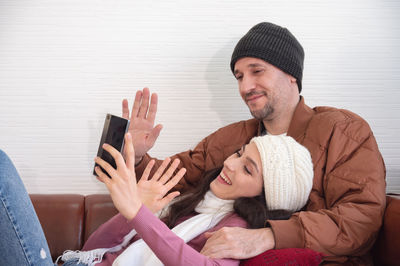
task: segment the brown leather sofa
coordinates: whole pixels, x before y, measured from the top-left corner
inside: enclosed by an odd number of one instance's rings
[[[97,229],[104,222],[117,213],[109,195],[95,194],[86,196],[74,194],[31,194],[31,198],[47,239],[54,262],[65,250],[77,250],[81,249],[84,243],[93,231]],[[400,195],[388,195],[386,208],[383,225],[376,243],[372,251],[376,265],[400,265]]]

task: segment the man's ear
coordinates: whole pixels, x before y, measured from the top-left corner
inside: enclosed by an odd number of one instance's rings
[[[289,81],[290,86],[297,91],[299,91],[299,88],[297,83],[297,79],[294,77],[290,75],[288,75]]]
[[[297,83],[297,79],[294,77],[290,75],[288,75],[288,79],[290,86],[294,87],[292,86],[294,86],[298,87]]]

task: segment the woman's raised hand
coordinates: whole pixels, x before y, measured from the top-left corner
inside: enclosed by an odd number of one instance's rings
[[[139,210],[142,203],[137,191],[136,177],[135,172],[135,154],[130,133],[125,134],[125,144],[124,146],[126,158],[126,164],[121,153],[109,144],[104,144],[103,147],[115,160],[117,168],[115,169],[107,162],[98,157],[95,158],[95,162],[101,166],[110,176],[110,178],[102,171],[100,167],[95,168],[99,180],[104,183],[109,191],[114,204],[117,209],[126,219],[130,220],[134,218]]]
[[[114,168],[107,162],[98,157],[95,158],[95,162],[99,165],[109,174],[110,178],[102,171],[100,167],[96,167],[95,170],[98,176],[97,178],[106,185],[114,204],[117,209],[126,219],[130,220],[134,218],[141,207],[142,203],[154,213],[158,212],[174,198],[179,195],[178,191],[168,193],[179,181],[185,175],[186,169],[182,168],[174,175],[180,161],[176,158],[169,168],[170,158],[165,159],[153,176],[149,179],[150,172],[154,165],[154,160],[151,160],[144,171],[140,181],[136,184],[135,163],[135,153],[132,141],[132,137],[130,133],[125,134],[125,143],[124,147],[126,162],[120,152],[107,143],[102,146],[115,160],[117,168]]]
[[[181,168],[174,176],[174,173],[178,166],[180,162],[177,158],[174,160],[169,168],[165,171],[170,162],[170,158],[166,158],[161,165],[157,170],[153,176],[149,179],[150,172],[154,165],[154,160],[151,160],[146,167],[144,171],[142,176],[137,185],[138,192],[140,196],[142,203],[154,213],[158,212],[160,210],[166,206],[172,200],[180,194],[178,191],[168,193],[179,181],[183,177],[186,172],[186,168]]]

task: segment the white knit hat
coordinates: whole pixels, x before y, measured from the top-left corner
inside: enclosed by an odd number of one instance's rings
[[[265,195],[268,210],[275,210],[280,209],[292,211],[298,211],[306,204],[313,184],[313,165],[309,151],[303,146],[298,143],[291,137],[282,135],[264,135],[266,136],[255,137],[250,141],[255,143],[259,151],[262,163]]]

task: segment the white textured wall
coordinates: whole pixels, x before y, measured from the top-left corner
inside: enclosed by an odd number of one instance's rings
[[[400,120],[399,116],[400,44],[400,2],[387,0],[289,1],[276,0],[264,1],[218,1],[210,0],[182,1],[45,0],[28,1],[0,0],[0,147],[12,157],[30,193],[94,193],[105,192],[104,187],[91,174],[106,112],[121,114],[120,103],[123,97],[133,99],[135,90],[147,86],[159,93],[159,113],[157,120],[165,126],[151,155],[162,157],[193,147],[200,139],[223,125],[251,117],[238,95],[236,83],[230,72],[229,65],[231,53],[238,39],[252,26],[261,21],[269,21],[288,27],[304,46],[306,53],[303,93],[309,106],[329,105],[350,109],[365,118],[371,125],[386,163],[388,192],[400,192]]]

